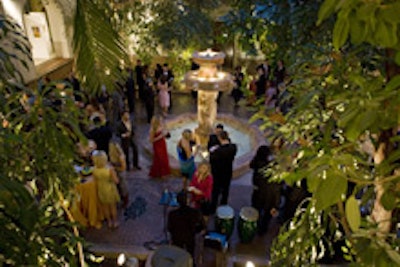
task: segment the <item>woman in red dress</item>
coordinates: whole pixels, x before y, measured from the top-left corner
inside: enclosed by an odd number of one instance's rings
[[[200,209],[204,215],[209,215],[209,209],[211,200],[211,196],[213,185],[213,180],[210,169],[210,165],[206,162],[199,163],[199,165],[193,176],[189,186],[188,191],[192,193],[191,201],[194,208]]]
[[[150,130],[150,141],[153,145],[153,160],[149,175],[150,177],[159,178],[170,175],[171,171],[169,163],[168,153],[167,152],[166,137],[168,138],[170,134],[166,130],[162,122],[162,118],[159,116],[154,116],[151,121]]]

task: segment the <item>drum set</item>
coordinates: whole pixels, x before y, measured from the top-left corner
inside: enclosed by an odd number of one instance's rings
[[[257,231],[257,224],[259,216],[258,212],[255,208],[251,207],[242,207],[239,214],[238,231],[239,238],[242,243],[250,243],[256,235]],[[227,240],[230,238],[233,232],[235,223],[235,216],[233,208],[227,205],[223,205],[218,207],[216,211],[215,227],[217,232],[226,236]]]

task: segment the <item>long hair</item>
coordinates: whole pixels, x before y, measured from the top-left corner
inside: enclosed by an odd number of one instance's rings
[[[199,164],[197,168],[197,175],[199,179],[199,180],[203,180],[208,176],[211,174],[210,164],[208,162],[204,161],[200,163]],[[207,171],[203,172],[200,172],[200,168],[201,170],[203,166],[206,166],[207,167]]]
[[[161,116],[157,115],[155,117],[154,115],[151,121],[150,132],[151,133],[153,133],[154,134],[157,130],[161,124],[162,121]]]
[[[265,145],[262,145],[258,147],[256,154],[253,158],[250,163],[250,167],[254,169],[257,169],[266,166],[269,162],[269,156],[272,155],[272,152],[269,146]]]

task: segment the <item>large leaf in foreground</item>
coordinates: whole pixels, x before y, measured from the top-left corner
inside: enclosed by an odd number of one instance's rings
[[[322,179],[318,187],[318,189],[315,193],[316,202],[316,206],[317,210],[323,210],[336,203],[341,199],[342,194],[345,194],[347,189],[347,181],[345,177],[337,171],[328,171],[325,179]]]
[[[107,17],[106,10],[102,9],[91,0],[81,0],[77,2],[77,9],[74,24],[74,47],[77,69],[80,74],[84,75],[82,80],[86,83],[86,90],[92,93],[96,93],[100,92],[101,85],[105,84],[108,90],[113,89],[113,83],[121,78],[119,69],[120,61],[127,58],[123,44],[119,36],[113,28],[108,16]]]

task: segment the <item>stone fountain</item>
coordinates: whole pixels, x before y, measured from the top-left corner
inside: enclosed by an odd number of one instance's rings
[[[186,86],[186,90],[194,90],[198,92],[197,103],[197,114],[191,113],[185,113],[169,117],[166,121],[166,125],[172,137],[167,140],[167,147],[171,168],[178,176],[180,168],[176,150],[177,144],[184,129],[190,129],[195,132],[196,142],[200,147],[200,153],[197,152],[196,163],[208,158],[207,144],[209,137],[216,123],[222,123],[229,134],[230,138],[238,147],[238,152],[235,159],[233,176],[237,177],[247,172],[249,168],[249,163],[259,145],[265,144],[265,138],[256,126],[251,124],[246,120],[238,118],[230,114],[217,114],[217,99],[219,92],[228,91],[233,87],[233,77],[228,73],[220,70],[220,66],[223,64],[225,56],[224,53],[213,51],[209,49],[201,52],[195,52],[193,55],[193,61],[201,67],[197,70],[188,71],[184,78]],[[151,156],[152,152],[151,144],[146,143],[145,149]]]
[[[197,70],[189,71],[185,76],[186,89],[191,90],[195,90],[198,92],[197,105],[198,112],[197,113],[198,126],[195,130],[196,141],[200,146],[201,151],[204,157],[207,158],[207,145],[209,136],[213,129],[217,114],[217,97],[219,92],[228,90],[233,87],[233,79],[231,74],[219,70],[218,67],[224,63],[225,54],[221,52],[215,52],[208,48],[206,51],[198,52],[194,52],[192,58],[193,61],[201,67]]]

